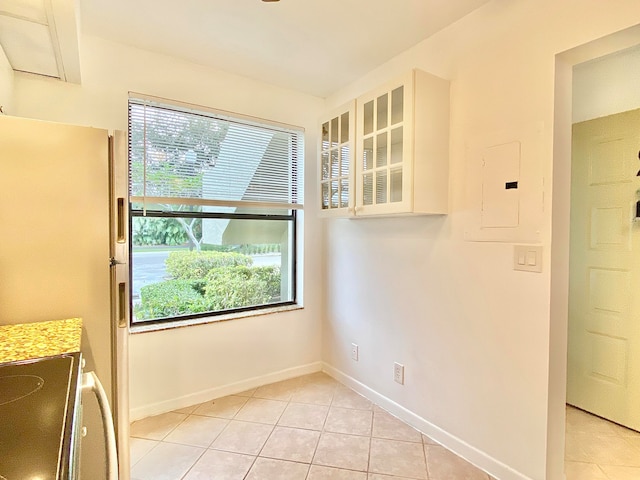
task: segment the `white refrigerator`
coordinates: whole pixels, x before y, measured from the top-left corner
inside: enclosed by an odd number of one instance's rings
[[[129,479],[127,342],[128,332],[128,241],[126,136],[120,131],[110,135],[107,130],[67,125],[0,115],[0,324],[24,323],[78,317],[83,319],[82,353],[86,361],[85,371],[95,371],[105,388],[114,417],[119,457],[120,480]],[[105,478],[105,447],[102,422],[95,397],[89,392],[83,394],[83,423],[88,429],[81,445],[81,480],[99,480]]]

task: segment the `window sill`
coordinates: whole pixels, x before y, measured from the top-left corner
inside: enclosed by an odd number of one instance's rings
[[[136,334],[160,331],[214,323],[244,318],[261,316],[290,311],[304,309],[303,305],[288,305],[262,309],[222,315],[181,320],[159,324],[150,324],[146,325],[143,323],[134,325],[130,327],[130,334]]]

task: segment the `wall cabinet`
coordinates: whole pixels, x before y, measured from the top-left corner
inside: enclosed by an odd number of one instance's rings
[[[354,213],[354,191],[353,187],[355,175],[354,164],[355,153],[354,149],[355,123],[355,100],[327,114],[321,121],[320,152],[320,175],[321,209],[326,216],[346,216]]]
[[[339,216],[361,216],[411,214],[447,214],[448,207],[449,82],[419,70],[412,70],[410,73],[361,96],[352,103],[328,116],[322,124],[321,169],[322,210]],[[343,116],[351,120],[355,108],[355,135],[353,124],[349,123],[349,137],[342,137]],[[340,176],[333,175],[335,165],[339,170]],[[335,136],[335,127],[341,135]]]

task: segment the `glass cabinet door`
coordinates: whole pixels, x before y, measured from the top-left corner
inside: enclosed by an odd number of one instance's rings
[[[320,168],[320,182],[321,210],[327,212],[347,211],[352,205],[353,194],[352,189],[353,155],[354,157],[352,136],[354,135],[355,111],[354,101],[321,123]]]
[[[361,190],[358,194],[358,205],[369,206],[403,202],[404,146],[405,138],[404,134],[405,122],[404,116],[405,100],[405,86],[401,85],[364,103],[362,107],[362,148],[358,160],[362,163],[360,172],[362,185]]]
[[[326,116],[322,125],[321,172],[320,179],[323,212],[348,212],[348,216],[437,215],[448,213],[449,157],[449,81],[415,68],[411,71],[361,95],[351,103],[351,107]],[[344,128],[352,137],[347,137]]]

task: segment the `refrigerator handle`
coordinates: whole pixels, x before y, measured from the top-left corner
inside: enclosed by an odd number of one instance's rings
[[[118,311],[117,309],[118,318],[117,320],[119,328],[123,328],[127,327],[127,305],[126,296],[127,290],[125,282],[119,282],[118,285]]]
[[[92,371],[82,374],[82,389],[93,391],[98,402],[104,429],[104,436],[106,448],[107,480],[118,480],[118,464],[115,433],[112,414],[105,391],[95,372]]]
[[[125,199],[122,197],[118,197],[116,200],[116,214],[117,218],[116,237],[116,242],[121,244],[127,242],[126,235],[126,218]]]

